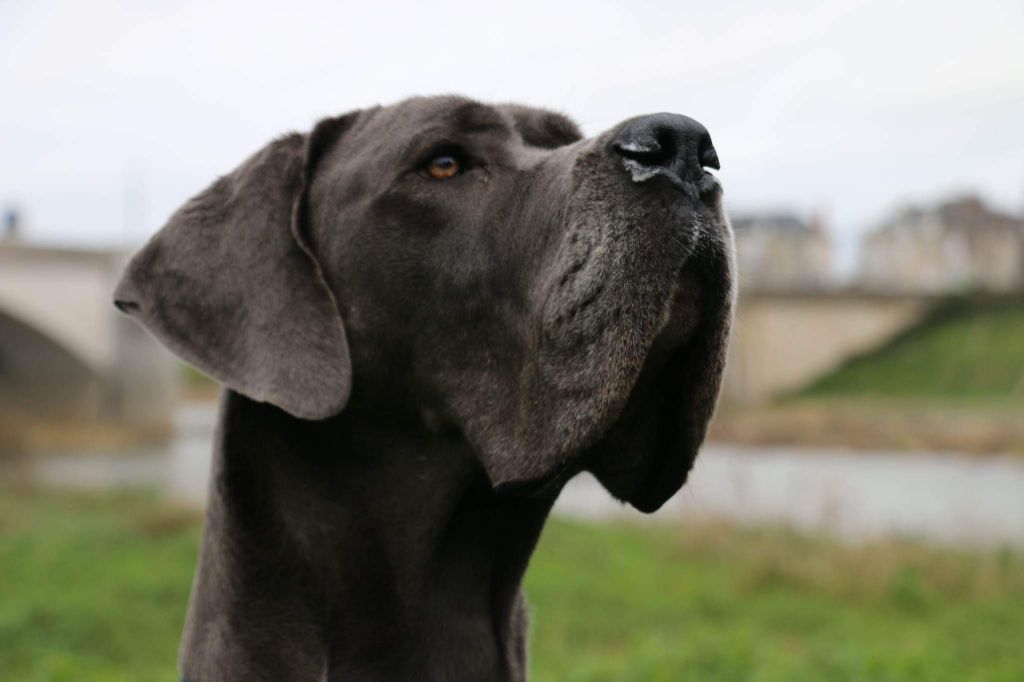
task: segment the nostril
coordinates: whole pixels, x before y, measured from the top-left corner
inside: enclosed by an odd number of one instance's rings
[[[649,167],[670,166],[677,156],[677,146],[670,131],[662,129],[655,131],[643,130],[640,135],[621,136],[613,144],[613,148],[622,156]]]
[[[129,314],[138,310],[140,306],[136,302],[118,299],[113,301],[116,308],[123,313]]]
[[[720,170],[720,163],[715,149],[711,140],[710,134],[706,133],[702,137],[698,149],[698,156],[701,166],[711,168],[715,170]]]
[[[668,155],[658,146],[647,149],[632,148],[625,146],[617,146],[616,148],[623,157],[634,160],[643,165],[648,166],[661,166],[668,165],[672,157]]]

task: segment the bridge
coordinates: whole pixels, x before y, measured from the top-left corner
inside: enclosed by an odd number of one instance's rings
[[[741,403],[757,402],[798,389],[835,369],[851,358],[874,349],[920,320],[940,300],[940,296],[911,293],[888,293],[850,289],[776,290],[741,289],[723,389],[723,399]]]
[[[111,292],[125,262],[125,256],[117,252],[38,247],[9,241],[0,245],[0,410],[9,414],[54,417],[69,417],[144,425],[164,423],[169,417],[175,394],[177,372],[175,362],[141,327],[119,314],[111,303]]]
[[[36,247],[15,243],[0,243],[0,411],[31,411],[38,414],[66,414],[138,423],[167,420],[173,405],[177,364],[140,326],[116,312],[109,297],[126,259],[122,253]],[[936,301],[934,297],[906,294],[893,295],[845,290],[826,291],[742,290],[724,389],[724,399],[735,402],[756,402],[798,388],[833,369],[851,357],[874,348],[920,319]]]

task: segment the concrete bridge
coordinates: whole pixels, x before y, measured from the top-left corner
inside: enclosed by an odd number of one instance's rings
[[[139,326],[116,312],[109,297],[125,259],[120,253],[45,248],[0,242],[0,410],[110,418],[120,421],[142,423],[167,419],[175,394],[176,363]],[[726,401],[755,402],[803,386],[857,354],[873,349],[920,319],[936,301],[934,297],[902,294],[890,295],[852,291],[783,291],[747,290],[741,293],[724,392]]]
[[[837,368],[849,359],[874,349],[917,322],[941,299],[937,296],[900,293],[896,294],[843,289],[831,290],[741,290],[722,399],[744,403],[757,402],[801,387]]]
[[[116,312],[109,296],[125,261],[120,253],[37,247],[14,243],[0,243],[0,410],[11,414],[102,419],[139,424],[155,424],[168,420],[175,391],[176,375],[174,360],[137,325]]]

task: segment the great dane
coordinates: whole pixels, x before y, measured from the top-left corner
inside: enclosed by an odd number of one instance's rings
[[[526,679],[526,610],[520,583],[546,518],[563,484],[578,472],[591,471],[612,495],[646,513],[656,510],[685,483],[714,408],[723,370],[733,299],[732,237],[715,175],[719,160],[706,128],[689,117],[664,113],[633,118],[587,140],[562,114],[514,105],[490,106],[460,97],[434,97],[360,110],[320,121],[308,134],[289,134],[270,143],[183,206],[130,262],[114,301],[180,357],[224,384],[204,534],[180,654],[182,675],[191,682],[235,681],[462,682]]]

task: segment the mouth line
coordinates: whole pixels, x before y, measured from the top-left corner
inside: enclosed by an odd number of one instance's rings
[[[720,268],[728,272],[728,259],[708,259],[695,265],[698,271],[689,271],[690,287],[682,283],[681,288],[693,292],[689,299],[692,307],[681,314],[689,320],[683,337],[667,338],[660,334],[652,345],[652,353],[658,345],[667,345],[667,360],[655,370],[650,391],[662,399],[658,416],[658,447],[631,502],[640,511],[649,512],[657,510],[678,488],[685,484],[704,439],[718,393],[725,359],[720,354],[728,337],[728,320],[731,314],[731,286],[718,287],[713,283],[724,278]]]
[[[655,511],[686,479],[694,461],[701,438],[697,433],[698,427],[686,420],[688,401],[693,399],[687,391],[695,355],[699,355],[700,329],[705,317],[701,303],[703,292],[698,276],[685,266],[667,299],[664,322],[648,344],[643,367],[629,393],[628,402],[648,403],[652,399],[657,401],[655,427],[659,435],[655,440],[659,445],[639,478],[629,501],[638,510],[647,513]],[[619,417],[626,415],[628,406]]]
[[[694,354],[699,344],[695,334],[682,341],[673,334],[662,331],[650,342],[642,369],[628,392],[626,403],[619,414],[609,425],[602,440],[612,434],[612,443],[627,444],[637,440],[647,440],[652,450],[646,461],[635,462],[641,466],[628,476],[632,483],[616,495],[643,513],[655,512],[673,492],[684,483],[695,458],[699,442],[694,425],[687,420],[688,401],[692,400],[689,384]],[[657,436],[645,438],[637,429],[649,430]]]
[[[687,344],[692,337],[701,315],[700,301],[702,293],[702,288],[699,281],[688,266],[692,256],[692,253],[679,269],[665,302],[662,318],[650,343],[649,354],[659,347],[671,346],[680,347]]]
[[[630,503],[641,512],[650,513],[657,510],[670,493],[666,494],[669,488],[674,490],[685,482],[696,456],[696,449],[688,445],[689,424],[681,423],[681,416],[684,400],[684,378],[688,343],[673,351],[657,373],[650,391],[660,396],[662,403],[659,407],[657,428],[660,435],[656,440],[658,447],[638,485]],[[685,454],[678,451],[681,445],[688,446]]]

